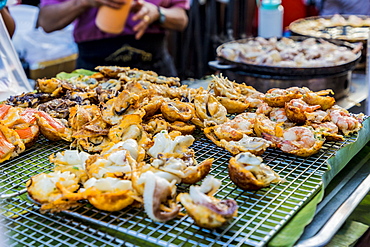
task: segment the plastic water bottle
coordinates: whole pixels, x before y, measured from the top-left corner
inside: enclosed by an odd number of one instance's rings
[[[284,9],[281,4],[281,0],[262,0],[261,4],[259,8],[258,31],[258,35],[265,38],[276,37],[281,37],[283,33],[283,19]]]

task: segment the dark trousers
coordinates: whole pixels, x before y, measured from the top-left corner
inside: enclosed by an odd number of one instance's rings
[[[145,34],[140,40],[136,40],[133,35],[116,37],[112,38],[90,41],[78,43],[79,55],[77,62],[77,68],[80,68],[92,70],[97,66],[114,66],[129,67],[144,70],[152,70],[160,75],[169,76],[177,76],[177,74],[173,60],[168,51],[165,34]]]

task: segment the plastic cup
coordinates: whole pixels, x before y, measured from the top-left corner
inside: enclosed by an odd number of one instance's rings
[[[123,30],[125,26],[128,15],[129,14],[132,0],[127,0],[125,4],[119,9],[115,9],[110,7],[105,6],[101,6],[98,11],[95,22],[98,28],[104,32],[108,33],[117,34],[121,33]]]

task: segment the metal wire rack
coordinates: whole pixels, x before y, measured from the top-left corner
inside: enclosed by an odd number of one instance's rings
[[[255,191],[244,191],[236,187],[228,177],[227,165],[231,155],[223,149],[216,146],[205,137],[200,136],[192,147],[199,162],[210,157],[215,159],[210,173],[222,181],[222,186],[215,196],[221,199],[232,198],[238,202],[238,216],[222,228],[213,230],[204,229],[197,226],[190,217],[186,216],[164,223],[154,222],[147,217],[143,209],[139,207],[130,207],[118,212],[107,212],[99,210],[87,204],[74,209],[55,214],[39,214],[39,207],[31,203],[25,194],[25,183],[32,175],[51,170],[52,166],[47,159],[50,154],[67,149],[69,144],[62,142],[55,143],[42,139],[31,149],[17,158],[1,164],[0,183],[2,202],[1,206],[3,217],[0,225],[6,228],[5,233],[10,242],[23,244],[30,241],[44,245],[61,246],[65,244],[73,246],[98,246],[131,245],[192,246],[264,246],[287,221],[320,190],[322,182],[322,175],[327,169],[327,160],[334,155],[341,147],[356,141],[356,136],[347,138],[342,142],[326,142],[318,154],[306,158],[298,157],[284,153],[278,150],[268,149],[262,157],[265,163],[287,180],[286,183],[275,185]],[[179,191],[187,191],[188,186],[179,185]]]

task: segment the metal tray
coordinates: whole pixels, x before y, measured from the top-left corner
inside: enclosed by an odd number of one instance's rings
[[[5,234],[11,243],[20,244],[32,242],[36,245],[55,246],[61,246],[66,244],[76,246],[86,246],[87,241],[92,246],[139,245],[196,246],[243,246],[264,246],[285,224],[288,220],[320,190],[322,183],[322,176],[328,168],[326,161],[345,145],[356,142],[357,135],[345,139],[343,142],[326,142],[319,154],[306,158],[298,157],[286,154],[278,150],[268,149],[262,157],[266,163],[288,181],[283,184],[275,185],[256,191],[244,191],[236,187],[229,179],[227,169],[228,160],[232,156],[228,152],[216,146],[201,134],[192,147],[199,162],[212,156],[215,160],[211,173],[222,181],[222,186],[215,196],[219,198],[232,198],[236,200],[239,206],[237,217],[224,227],[214,230],[203,229],[194,224],[192,219],[186,216],[164,223],[156,223],[149,219],[142,208],[129,207],[121,211],[112,213],[98,210],[88,204],[74,209],[55,214],[40,214],[39,207],[31,203],[25,194],[25,182],[33,175],[52,169],[47,157],[52,153],[67,149],[70,144],[62,142],[55,143],[42,139],[32,148],[17,158],[0,164],[0,192],[3,199],[0,208],[4,217],[0,219],[0,224],[6,229]],[[179,185],[179,191],[187,190],[187,186]]]
[[[222,53],[222,49],[226,47],[231,44],[244,44],[251,40],[253,40],[256,38],[246,38],[232,41],[224,43],[217,47],[216,51],[217,55],[217,59],[221,62],[222,65],[230,65],[233,70],[238,70],[246,72],[259,74],[263,75],[284,76],[296,76],[313,77],[334,75],[339,73],[346,72],[353,70],[361,57],[361,50],[356,54],[356,58],[351,61],[341,64],[333,66],[317,67],[285,67],[265,65],[251,63],[247,63],[232,61],[227,58],[223,57]],[[352,49],[356,46],[347,42],[341,41],[336,41],[334,45],[343,46]],[[297,36],[288,37],[294,40],[300,42],[308,38],[307,37]],[[319,39],[315,38],[318,43]]]

